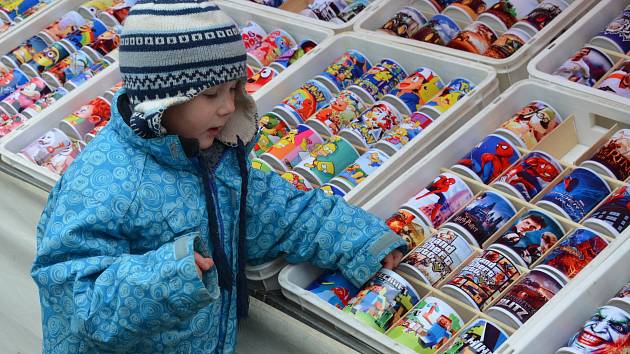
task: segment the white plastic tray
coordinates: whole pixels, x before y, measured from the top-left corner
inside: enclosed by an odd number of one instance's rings
[[[310,26],[294,19],[285,17],[278,16],[260,11],[254,7],[249,6],[249,2],[245,1],[246,5],[234,2],[220,1],[218,6],[239,24],[244,24],[249,21],[254,21],[264,28],[268,32],[280,28],[288,32],[298,43],[305,39],[309,39],[314,41],[320,45],[327,39],[333,36],[334,32],[329,29],[316,26]],[[253,94],[252,97],[257,101],[276,85],[284,80],[286,69],[281,72],[268,83]],[[309,57],[311,54],[310,52],[290,66],[293,66]]]
[[[387,185],[404,170],[404,166],[412,164],[417,161],[486,105],[498,94],[498,84],[495,71],[488,66],[411,47],[395,43],[386,43],[359,33],[345,33],[336,35],[313,50],[307,59],[293,65],[286,70],[284,79],[276,83],[258,97],[257,103],[259,113],[263,114],[269,111],[302,83],[321,73],[334,60],[346,51],[352,49],[358,50],[375,64],[383,58],[394,59],[410,73],[417,68],[423,66],[429,67],[438,73],[445,83],[457,77],[466,77],[475,83],[476,87],[450,110],[443,114],[425,130],[344,197],[347,201],[360,206]]]
[[[505,59],[496,59],[446,47],[391,35],[375,30],[382,26],[398,12],[402,7],[407,6],[417,7],[419,0],[384,0],[366,9],[369,13],[360,17],[353,29],[358,32],[366,33],[382,41],[403,43],[407,45],[424,48],[432,51],[451,55],[492,66],[498,73],[501,92],[506,89],[515,82],[527,78],[527,63],[541,50],[565,29],[569,26],[584,12],[591,7],[595,0],[582,0],[566,1],[572,3],[556,18],[541,31],[531,38],[526,44],[510,57]],[[426,17],[430,18],[431,14]]]
[[[0,35],[0,55],[4,55],[11,50],[41,31],[68,12],[76,9],[87,0],[57,0],[54,4],[50,5],[46,8],[30,17],[26,20],[17,24],[14,28]]]
[[[312,28],[316,27],[329,29],[337,33],[339,33],[352,30],[353,26],[357,21],[368,13],[369,8],[384,0],[374,0],[361,12],[348,22],[340,24],[315,19],[295,13],[277,8],[260,4],[247,0],[217,0],[218,5],[228,2],[237,3],[250,8],[257,13],[261,12],[270,14],[275,18],[289,18]]]
[[[624,8],[630,4],[629,0],[600,0],[597,5],[546,48],[529,63],[528,70],[531,77],[554,83],[584,92],[602,99],[630,105],[630,99],[608,92],[570,81],[560,77],[556,77],[552,75],[554,71],[599,33],[604,30],[609,23],[622,12]],[[620,56],[615,56],[612,52],[606,51],[616,63],[620,61]]]
[[[451,136],[417,163],[404,166],[407,171],[362,206],[365,210],[385,219],[398,210],[400,206],[421,189],[430,183],[432,179],[454,163],[484,137],[492,132],[519,109],[533,100],[543,100],[553,105],[568,120],[536,147],[550,153],[568,166],[582,158],[593,145],[598,145],[612,130],[630,126],[629,106],[613,107],[571,90],[535,80],[526,80],[513,86]],[[628,278],[630,271],[627,265],[630,228],[616,239],[558,294],[519,329],[509,332],[511,336],[501,353],[554,353],[597,305],[611,295],[615,293]],[[322,271],[307,264],[288,265],[279,275],[279,281],[285,296],[301,305],[305,309],[318,314],[342,330],[355,336],[369,345],[383,352],[404,352],[393,346],[389,338],[359,323],[305,289]],[[546,320],[550,313],[562,317],[569,311],[585,306],[590,308],[556,321],[568,324],[560,332]],[[461,302],[416,281],[412,283],[420,293],[432,291],[450,303],[460,307]],[[560,333],[567,336],[554,339],[552,346],[529,331],[540,326],[548,330],[545,338],[556,336]],[[567,231],[580,225],[560,217],[556,217]],[[488,188],[470,179],[466,179],[475,193]],[[586,300],[574,293],[575,288],[589,286]],[[610,273],[623,279],[603,278],[608,268],[622,270]],[[519,208],[533,207],[512,197],[511,201]],[[596,286],[607,286],[606,290],[596,294]],[[509,227],[509,222],[491,238],[496,239],[503,229]],[[615,189],[623,182],[609,180]],[[570,322],[570,318],[578,318],[576,325]],[[557,309],[557,304],[563,304],[563,312]],[[536,349],[532,349],[528,344],[536,342]],[[512,345],[519,350],[511,351]],[[472,310],[477,315],[484,315]]]

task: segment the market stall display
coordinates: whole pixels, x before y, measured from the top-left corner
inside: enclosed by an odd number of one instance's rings
[[[386,41],[393,41],[423,48],[436,52],[443,53],[492,66],[497,71],[502,91],[519,80],[527,78],[527,65],[530,60],[592,5],[594,1],[579,1],[551,0],[545,1],[519,0],[499,1],[495,0],[453,1],[425,0],[383,0],[367,9],[354,26],[355,31],[379,37]]]
[[[509,345],[512,336],[521,337],[523,329],[546,315],[547,304],[572,295],[566,290],[605,264],[604,259],[628,240],[628,232],[602,233],[586,228],[586,220],[605,204],[604,198],[616,198],[624,192],[625,182],[590,170],[606,187],[589,189],[589,182],[573,172],[587,169],[579,166],[604,145],[619,129],[628,126],[626,109],[578,97],[571,91],[545,85],[535,81],[527,81],[514,86],[418,163],[408,166],[406,172],[362,207],[387,220],[391,228],[408,241],[414,235],[421,236],[420,245],[409,253],[395,272],[411,285],[421,299],[437,298],[455,310],[464,323],[460,323],[452,317],[423,318],[419,305],[407,312],[397,313],[398,324],[391,324],[383,336],[304,291],[304,285],[318,276],[321,271],[306,265],[287,266],[280,274],[280,283],[286,296],[338,326],[341,330],[356,333],[357,337],[381,352],[412,352],[399,346],[401,342],[415,352],[428,353],[454,346],[453,353],[463,347],[458,337],[471,337],[465,330],[479,320],[490,321],[509,337],[503,345]],[[537,143],[529,147],[523,142],[519,145],[507,131],[495,131],[516,114],[521,114],[521,124],[532,133],[540,122],[558,118],[558,124],[538,137]],[[545,211],[538,203],[558,185],[563,186],[564,202],[559,209]],[[591,197],[603,190],[606,194],[576,218],[567,216],[584,197]],[[445,193],[419,208],[406,207],[417,198],[432,192],[443,193],[463,182],[468,188],[456,187],[457,193]],[[505,174],[511,175],[512,185],[531,192],[529,202],[518,192],[494,186]],[[484,137],[494,137],[492,145],[498,149],[480,153],[476,163],[474,154],[463,154],[468,148],[483,146]],[[407,334],[415,327],[417,339],[399,339],[399,326],[407,327]],[[434,337],[428,336],[425,325],[440,326],[442,335]],[[623,220],[630,213],[626,206],[616,218]],[[412,215],[404,225],[401,211]],[[447,221],[436,217],[441,210],[445,210]],[[548,185],[540,185],[538,177],[549,179]],[[448,211],[449,201],[453,201],[457,211]],[[602,117],[591,126],[591,116]],[[517,154],[518,158],[509,161],[510,154]],[[544,100],[545,108],[536,102]]]
[[[552,45],[542,51],[529,64],[528,71],[532,77],[575,89],[584,93],[614,102],[630,103],[630,91],[626,85],[630,77],[630,69],[628,52],[630,51],[630,2],[626,1],[603,0],[599,2]]]

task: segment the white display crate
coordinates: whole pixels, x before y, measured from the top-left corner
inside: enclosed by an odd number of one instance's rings
[[[247,0],[217,0],[218,5],[228,2],[233,3],[237,3],[250,8],[257,13],[263,12],[264,13],[270,14],[275,18],[289,18],[305,25],[310,28],[317,27],[329,29],[337,33],[348,31],[351,31],[355,23],[368,13],[369,8],[384,0],[374,0],[362,11],[348,22],[340,24],[312,18],[288,11],[260,4]]]
[[[527,66],[528,62],[565,29],[569,26],[596,1],[592,0],[567,0],[570,5],[557,17],[534,36],[522,47],[511,56],[505,59],[497,59],[437,45],[387,34],[376,30],[380,28],[404,6],[409,6],[419,9],[428,19],[435,13],[426,11],[426,7],[421,7],[422,0],[384,0],[365,10],[370,12],[360,17],[354,27],[355,31],[367,34],[382,41],[402,43],[408,45],[427,49],[439,53],[447,54],[468,60],[492,66],[498,73],[501,91],[505,90],[514,83],[528,77]],[[458,21],[458,25],[463,29],[467,25]]]
[[[588,44],[591,39],[606,28],[608,24],[624,10],[630,4],[629,0],[600,0],[595,7],[586,14],[532,60],[528,66],[530,77],[536,78],[574,89],[612,102],[630,105],[630,99],[605,91],[570,81],[564,78],[553,76],[553,72],[583,47]],[[623,56],[609,50],[603,50],[615,63],[613,70],[624,60],[630,60],[629,56]]]
[[[561,180],[569,170],[591,154],[616,130],[630,127],[630,106],[613,106],[565,88],[535,80],[526,80],[514,85],[442,143],[418,162],[404,166],[406,171],[365,204],[363,208],[385,220],[410,198],[430,183],[439,174],[446,171],[476,144],[493,131],[522,107],[534,100],[542,100],[552,105],[566,120],[531,150],[544,150],[560,160],[565,170],[554,182]],[[511,328],[509,324],[505,325],[510,338],[500,351],[504,353],[554,353],[573,333],[599,304],[603,303],[619,289],[630,276],[630,269],[627,265],[630,228],[616,239],[607,238],[610,244],[540,310],[520,328]],[[286,297],[335,325],[339,329],[356,337],[377,350],[384,353],[406,352],[384,335],[360,323],[305,289],[323,271],[308,264],[288,265],[279,275],[279,282]],[[422,297],[428,294],[441,298],[462,311],[461,315],[467,323],[477,317],[488,318],[486,314],[472,308],[407,274],[402,273]],[[485,248],[510,227],[512,221],[528,209],[540,209],[531,204],[504,194],[517,208],[517,214],[484,243]],[[500,191],[460,175],[476,194],[486,190]],[[567,232],[581,225],[558,215],[554,215]],[[563,334],[563,338],[555,338],[548,343],[539,339],[543,331],[540,327],[548,329],[545,338]],[[612,190],[622,186],[623,182],[606,178]],[[579,292],[587,296],[586,300],[573,291],[583,286],[590,288]],[[567,326],[558,331],[549,323],[563,323]],[[567,314],[575,307],[581,309],[575,314]],[[596,294],[598,285],[607,287]],[[551,312],[555,316],[564,318],[551,320]],[[535,342],[535,349],[526,346]],[[530,331],[535,327],[538,337]],[[529,270],[518,267],[524,274]],[[607,274],[614,274],[615,280],[611,279]],[[444,285],[444,279],[437,286]],[[451,277],[456,273],[457,269],[451,273]],[[448,348],[449,341],[443,348]],[[497,319],[492,321],[501,324]]]
[[[424,66],[432,69],[441,76],[445,83],[457,77],[466,77],[476,84],[475,88],[449,110],[444,113],[423,131],[344,197],[348,202],[360,206],[386,186],[403,171],[405,166],[415,163],[429,151],[441,143],[443,139],[451,134],[498,95],[498,85],[495,71],[487,66],[395,43],[384,43],[378,39],[366,38],[365,34],[353,33],[343,33],[333,37],[313,50],[307,59],[293,65],[286,70],[284,79],[262,95],[258,96],[257,102],[259,113],[263,114],[269,111],[302,83],[315,77],[323,71],[338,57],[348,50],[354,49],[362,53],[374,64],[385,58],[391,58],[400,64],[410,73],[417,68]]]
[[[44,29],[49,25],[60,18],[68,12],[76,9],[87,0],[56,0],[55,2],[23,21],[17,24],[7,32],[0,34],[0,55],[4,55],[7,51],[11,50]]]

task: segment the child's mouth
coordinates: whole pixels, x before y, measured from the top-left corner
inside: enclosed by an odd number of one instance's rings
[[[213,137],[217,136],[218,135],[221,128],[222,127],[215,127],[207,129],[208,136]]]

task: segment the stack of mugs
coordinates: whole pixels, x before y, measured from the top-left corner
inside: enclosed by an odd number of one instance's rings
[[[591,156],[584,156],[582,166],[570,168],[543,150],[531,150],[564,121],[551,104],[536,100],[528,104],[410,199],[386,221],[388,226],[405,240],[409,251],[396,271],[382,270],[362,288],[351,286],[339,273],[325,274],[306,288],[366,324],[420,353],[434,353],[439,349],[446,353],[493,352],[508,338],[505,328],[517,329],[524,324],[600,253],[607,247],[609,241],[622,233],[630,220],[630,196],[625,185],[610,194],[614,178],[625,181],[625,130],[617,131]],[[478,318],[471,327],[461,330],[470,313],[458,304],[464,303]]]
[[[466,78],[457,78],[445,83],[438,73],[429,68],[421,67],[408,74],[404,68],[393,59],[384,58],[375,66],[360,52],[351,50],[336,59],[324,72],[303,84],[261,119],[261,137],[253,152],[253,166],[260,169],[279,172],[299,189],[308,190],[319,186],[330,194],[344,195],[359,184],[399,150],[417,136],[431,123],[469,93],[475,85]]]
[[[246,85],[247,92],[251,94],[257,91],[269,82],[281,72],[317,46],[317,43],[310,39],[306,39],[299,43],[287,32],[281,29],[275,29],[269,33],[261,26],[257,22],[250,21],[240,27],[242,37],[247,53],[247,73],[248,79]]]
[[[372,0],[314,0],[296,11],[301,15],[311,18],[336,24],[342,24],[351,20],[368,6]],[[288,1],[284,0],[250,0],[263,5],[273,7],[280,7]],[[293,4],[291,8],[296,7]]]
[[[63,174],[85,146],[106,126],[109,121],[111,112],[111,101],[116,91],[123,87],[121,82],[102,95],[91,100],[74,112],[61,120],[58,127],[50,130],[21,150],[19,154],[30,161],[46,168],[59,175]]]
[[[555,76],[601,90],[611,92],[620,96],[630,98],[630,59],[626,56],[630,50],[630,6],[628,6],[603,30],[595,36],[582,48],[553,72]]]
[[[560,0],[455,0],[422,0],[418,7],[408,6],[402,8],[379,29],[393,35],[461,50],[498,59],[505,59],[513,54],[569,6],[570,1]],[[421,13],[420,8],[425,9],[425,14]]]
[[[13,1],[6,1],[0,2],[0,35],[12,29],[15,25],[24,21],[34,14],[40,11],[54,1],[51,0],[17,0]]]
[[[0,61],[5,67],[0,70],[0,137],[5,135],[27,120],[100,72],[113,63],[114,59],[108,55],[118,47],[120,39],[121,24],[133,3],[128,0],[124,2],[115,2],[111,0],[92,0],[85,3],[75,11],[71,11],[17,47],[0,57]]]

